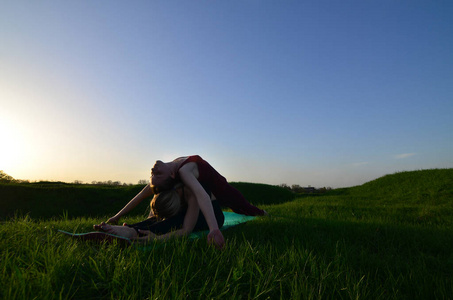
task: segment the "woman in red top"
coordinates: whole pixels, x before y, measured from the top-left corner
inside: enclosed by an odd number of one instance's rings
[[[189,233],[200,224],[200,216],[209,229],[208,242],[212,243],[221,248],[224,244],[224,238],[219,229],[223,223],[223,219],[219,223],[219,209],[211,199],[211,193],[220,204],[231,208],[234,212],[249,215],[266,215],[266,212],[250,204],[239,191],[233,187],[207,162],[199,156],[195,156],[181,157],[167,163],[158,160],[152,168],[151,184],[147,186],[118,213],[107,221],[107,223],[116,223],[120,217],[127,213],[145,198],[152,195],[172,190],[176,184],[181,182],[184,186],[182,190],[187,205],[182,217],[176,221],[176,216],[168,218],[181,223],[180,228],[172,232],[161,235],[156,235],[152,231],[139,228],[145,226],[150,222],[145,221],[125,228],[110,227],[104,223],[100,225],[95,225],[95,228],[121,235],[126,235],[119,231],[126,231],[131,228],[136,229],[141,236],[135,238],[140,240],[168,238],[169,235],[184,235]]]
[[[208,162],[204,160],[198,155],[196,155],[183,158],[179,158],[174,161],[181,161],[181,162],[176,172],[171,172],[169,177],[176,181],[184,181],[179,173],[179,170],[188,164],[192,164],[192,173],[197,180],[206,191],[210,191],[220,203],[221,205],[229,207],[235,212],[241,214],[253,216],[261,216],[265,214],[264,211],[250,204],[239,191],[229,184],[226,179],[215,170]],[[156,179],[153,185],[158,187],[162,180]],[[163,185],[162,189],[168,189],[168,186]],[[170,181],[170,186],[173,184]]]

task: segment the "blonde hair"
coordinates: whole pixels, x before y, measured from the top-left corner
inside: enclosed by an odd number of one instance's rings
[[[153,197],[150,204],[152,213],[159,219],[165,219],[173,216],[179,213],[184,206],[184,203],[176,190],[172,188],[172,190],[163,191]]]
[[[161,193],[161,192],[170,190],[175,188],[175,186],[180,186],[181,184],[176,182],[178,181],[174,178],[170,176],[169,177],[163,180],[159,186],[151,184],[150,185],[152,190],[155,195]]]

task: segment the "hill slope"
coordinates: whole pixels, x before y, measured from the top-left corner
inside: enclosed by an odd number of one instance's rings
[[[34,218],[45,218],[58,217],[66,213],[70,218],[85,216],[107,216],[115,214],[119,210],[143,188],[143,186],[106,186],[78,185],[59,183],[33,184],[27,183],[20,184],[9,183],[0,183],[0,220],[13,217],[15,213],[28,214]],[[453,202],[453,169],[434,169],[418,171],[404,172],[387,175],[359,186],[350,188],[336,189],[325,194],[325,196],[345,196],[337,200],[357,203],[361,201],[373,201],[375,205],[399,202],[418,204],[424,203],[438,206]],[[279,204],[288,202],[293,200],[295,196],[292,192],[277,186],[249,183],[237,182],[231,184],[236,188],[252,203],[258,206]],[[149,205],[149,201],[144,201],[132,212],[136,215],[145,215]],[[299,195],[299,197],[321,199],[322,195]]]
[[[401,172],[381,177],[377,179],[356,187],[350,188],[349,193],[352,195],[358,195],[372,199],[385,199],[391,201],[395,199],[417,203],[428,201],[433,202],[438,204],[453,200],[453,169],[431,169],[417,171]]]
[[[144,186],[106,186],[78,185],[59,183],[24,183],[20,184],[13,183],[9,184],[0,184],[0,220],[13,217],[17,212],[19,215],[28,214],[33,218],[43,218],[60,217],[66,212],[70,218],[74,217],[89,216],[110,215],[115,213],[120,209],[141,190]],[[137,209],[136,211],[144,215],[147,205],[145,200]]]
[[[67,213],[68,217],[98,217],[113,216],[144,187],[139,185],[133,186],[115,186],[79,185],[47,182],[49,183],[0,183],[0,220],[10,218],[17,214],[28,214],[33,218],[45,218],[59,217]],[[242,183],[232,183],[250,202],[256,205],[283,203],[294,199],[294,194],[284,188],[264,184]],[[146,216],[149,212],[149,201],[145,200],[131,212],[131,215]]]

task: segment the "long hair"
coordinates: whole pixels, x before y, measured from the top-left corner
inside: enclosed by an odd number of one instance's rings
[[[164,219],[169,218],[177,214],[185,207],[185,203],[183,199],[182,200],[175,188],[170,190],[163,191],[155,195],[151,201],[150,206],[151,206],[151,210],[155,216],[159,219]]]
[[[172,177],[168,177],[159,185],[152,185],[152,182],[151,184],[151,188],[154,195],[156,195],[165,191],[171,190],[179,186],[179,184],[176,179]]]

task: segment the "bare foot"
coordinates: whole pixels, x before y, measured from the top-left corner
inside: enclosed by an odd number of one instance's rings
[[[98,231],[104,231],[102,230],[102,226],[106,225],[106,223],[104,222],[100,223],[102,224],[97,224],[93,225],[93,229],[97,230]]]
[[[132,228],[125,226],[110,225],[105,223],[106,222],[102,222],[101,224],[92,226],[96,230],[97,230],[116,235],[124,237],[131,239],[137,238],[138,236],[137,232]]]

